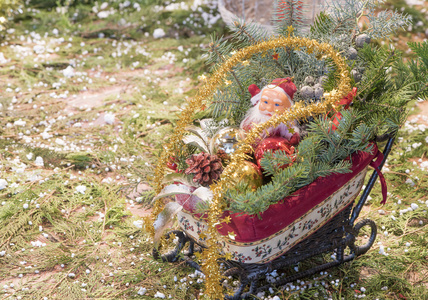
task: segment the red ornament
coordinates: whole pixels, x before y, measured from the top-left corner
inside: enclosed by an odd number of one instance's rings
[[[348,109],[353,100],[357,93],[357,89],[355,86],[348,94],[348,95],[343,98],[339,101],[339,105],[345,105],[344,108],[344,109]],[[332,117],[331,119],[334,125],[332,127],[333,130],[336,130],[339,123],[342,118],[342,114],[340,112],[336,112]]]
[[[261,163],[260,165],[261,160],[263,157],[265,152],[271,150],[269,151],[275,152],[279,150],[281,150],[285,152],[289,157],[293,157],[293,162],[294,160],[295,149],[294,146],[290,144],[290,141],[285,138],[277,136],[273,136],[275,137],[269,137],[261,141],[258,145],[255,151],[255,156],[257,163],[257,164],[261,169]],[[281,166],[281,168],[285,168],[289,166],[289,164]]]
[[[167,167],[172,170],[176,172],[177,172],[177,169],[178,167],[176,163],[175,164],[176,158],[174,157],[172,155],[167,163]]]

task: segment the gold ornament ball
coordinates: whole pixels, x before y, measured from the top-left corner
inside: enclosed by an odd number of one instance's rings
[[[259,167],[253,163],[248,161],[242,161],[231,176],[231,180],[234,184],[238,184],[239,182],[243,182],[247,184],[249,188],[253,191],[257,190],[263,183],[263,176]]]
[[[245,138],[245,134],[244,131],[237,127],[230,126],[221,129],[214,134],[211,140],[210,145],[210,153],[216,154],[220,150],[224,150],[226,154],[234,153],[237,148],[237,143]]]

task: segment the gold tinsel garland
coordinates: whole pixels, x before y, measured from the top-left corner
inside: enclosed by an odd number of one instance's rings
[[[208,248],[202,254],[203,270],[206,276],[205,289],[205,295],[211,299],[223,299],[223,291],[220,284],[222,277],[218,261],[222,257],[217,248],[221,238],[216,228],[222,221],[220,217],[227,205],[223,201],[223,193],[228,189],[231,182],[231,177],[238,167],[247,157],[247,153],[253,152],[251,147],[266,128],[276,127],[281,123],[285,124],[296,119],[302,120],[312,116],[324,113],[337,106],[340,99],[351,89],[349,75],[346,64],[340,55],[328,44],[305,38],[289,36],[262,42],[242,49],[224,62],[198,92],[194,98],[189,100],[178,121],[173,134],[160,157],[154,174],[155,192],[159,193],[163,187],[162,180],[165,174],[165,167],[169,159],[174,153],[175,148],[180,142],[186,132],[185,127],[192,122],[194,113],[207,106],[207,102],[226,77],[228,72],[239,63],[245,61],[255,54],[260,53],[265,53],[269,50],[282,47],[282,48],[301,50],[304,46],[307,53],[312,53],[315,49],[331,58],[337,67],[340,74],[340,81],[337,89],[323,95],[325,101],[306,106],[301,102],[296,103],[291,110],[285,111],[280,115],[276,115],[266,122],[253,127],[247,134],[245,139],[240,142],[239,146],[232,156],[230,164],[224,170],[219,181],[209,186],[213,193],[213,199],[211,203],[207,221],[208,225],[207,240]],[[162,200],[158,200],[155,204],[152,215],[146,222],[153,222],[164,207]],[[149,229],[154,234],[152,225]]]

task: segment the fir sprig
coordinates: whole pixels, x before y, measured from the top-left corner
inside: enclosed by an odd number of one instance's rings
[[[274,4],[273,25],[275,29],[276,33],[286,36],[295,33],[299,33],[303,29],[304,23],[304,19],[303,15],[304,11],[304,5],[303,1],[299,0],[275,0]]]
[[[264,41],[268,39],[270,35],[266,28],[260,24],[253,21],[247,21],[243,19],[237,18],[228,26],[233,33],[234,39],[240,42],[240,46],[244,47],[256,44],[256,43]]]

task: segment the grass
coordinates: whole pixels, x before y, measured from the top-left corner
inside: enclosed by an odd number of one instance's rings
[[[203,291],[203,281],[199,274],[181,263],[170,264],[154,260],[151,254],[153,244],[148,234],[138,226],[151,192],[145,192],[151,170],[165,138],[174,126],[185,98],[194,95],[199,84],[197,77],[208,70],[203,62],[201,45],[209,43],[209,33],[225,31],[221,20],[210,28],[202,21],[202,11],[181,10],[169,11],[153,10],[158,1],[138,1],[141,10],[131,7],[120,8],[118,1],[106,1],[115,12],[106,18],[98,18],[91,5],[57,2],[43,8],[47,2],[33,0],[16,19],[16,23],[2,41],[1,51],[7,60],[0,67],[0,179],[7,180],[7,186],[0,191],[0,296],[5,299],[47,298],[52,299],[130,299],[152,299],[158,292],[176,299],[198,299]],[[319,275],[274,290],[266,299],[276,294],[281,299],[349,299],[364,295],[369,299],[427,299],[427,240],[427,169],[420,169],[428,150],[425,129],[409,122],[400,132],[400,142],[394,147],[385,172],[390,193],[388,203],[382,207],[380,189],[377,185],[360,218],[371,218],[378,224],[379,232],[375,245],[369,252],[352,262]],[[161,39],[153,39],[153,30],[162,27],[167,35]],[[64,77],[64,68],[73,67],[74,77]],[[204,13],[216,12],[209,4],[201,7]],[[131,190],[137,187],[142,197],[130,196]],[[388,255],[378,254],[382,245]],[[408,210],[412,203],[419,206],[413,210]],[[106,122],[114,114],[114,122]],[[305,290],[295,287],[307,285]]]

